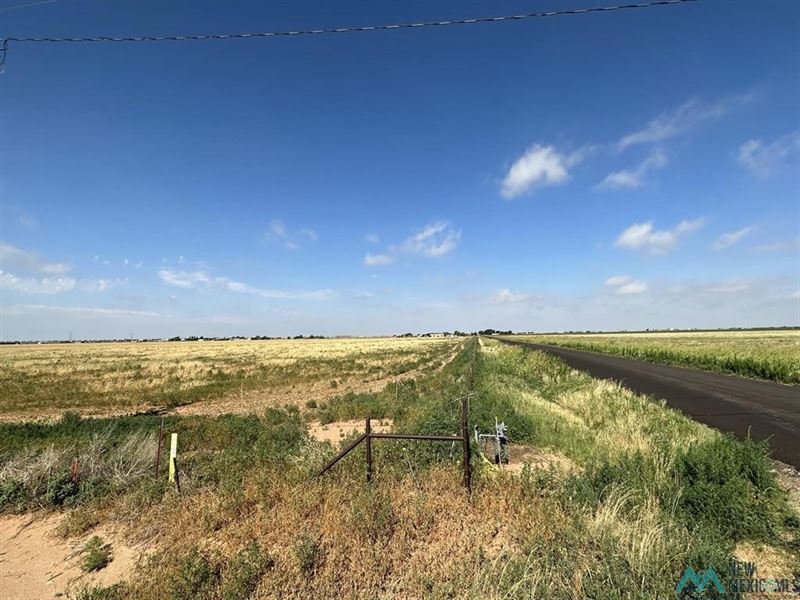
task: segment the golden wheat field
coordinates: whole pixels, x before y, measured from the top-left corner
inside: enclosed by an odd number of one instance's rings
[[[178,407],[184,412],[190,404],[196,411],[225,412],[247,412],[260,407],[304,403],[335,393],[378,389],[398,377],[410,377],[418,370],[439,368],[454,352],[460,343],[458,339],[408,338],[348,338],[339,339],[198,341],[138,343],[91,343],[8,345],[0,347],[0,417],[13,420],[62,414],[66,410],[77,411],[84,415],[111,415]]]

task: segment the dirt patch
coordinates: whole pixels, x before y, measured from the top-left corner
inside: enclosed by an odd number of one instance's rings
[[[571,460],[565,456],[530,446],[519,444],[511,444],[509,447],[509,460],[508,464],[501,464],[500,469],[515,473],[521,472],[525,465],[530,465],[532,468],[546,470],[552,468],[560,472],[568,474],[576,473],[581,469]],[[493,463],[494,457],[494,453],[489,453],[487,459]]]
[[[38,600],[56,598],[85,587],[108,586],[128,578],[136,566],[146,555],[146,547],[126,545],[119,532],[101,526],[88,534],[65,542],[55,536],[55,531],[66,515],[29,515],[0,517],[0,588],[4,600]],[[93,573],[84,573],[80,566],[83,548],[87,540],[95,534],[101,538],[112,547],[112,561],[105,568]]]
[[[309,435],[314,439],[318,441],[336,443],[349,436],[354,433],[363,433],[365,430],[365,422],[362,420],[350,420],[348,421],[340,421],[324,424],[317,421],[309,424]],[[391,419],[375,419],[371,421],[371,428],[374,433],[387,433],[391,431],[393,424]]]

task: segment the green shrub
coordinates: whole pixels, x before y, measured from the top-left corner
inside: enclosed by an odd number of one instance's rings
[[[322,555],[322,550],[319,539],[308,534],[303,534],[295,545],[294,552],[299,568],[304,575],[309,576],[313,574],[321,563]]]
[[[250,597],[257,587],[259,581],[264,572],[274,567],[274,561],[255,541],[244,548],[232,559],[224,572],[221,593],[223,600],[241,600]]]
[[[72,483],[70,473],[66,472],[67,473],[55,474],[48,479],[44,499],[45,503],[49,506],[54,507],[62,506],[66,501],[77,493],[78,489],[76,485]]]
[[[69,600],[123,600],[126,596],[126,587],[124,583],[118,583],[108,587],[95,586],[89,587],[83,587],[68,595]]]
[[[111,562],[112,558],[111,546],[104,543],[102,539],[97,536],[93,536],[85,545],[83,549],[83,557],[81,561],[81,567],[84,572],[93,572],[105,568]]]
[[[202,553],[195,547],[183,559],[169,581],[169,589],[170,597],[174,600],[191,600],[209,597],[217,586],[219,575],[218,571]]]
[[[768,443],[749,440],[741,442],[729,435],[716,437],[710,442],[695,445],[684,452],[678,458],[677,471],[684,490],[681,499],[681,507],[688,522],[702,523],[712,527],[725,536],[736,541],[748,538],[755,538],[767,541],[775,537],[780,528],[779,517],[787,512],[783,508],[785,500],[779,492],[778,485],[768,463]]]
[[[19,511],[23,510],[27,500],[25,490],[23,484],[17,479],[11,478],[4,481],[0,482],[0,512],[8,510],[15,511]]]

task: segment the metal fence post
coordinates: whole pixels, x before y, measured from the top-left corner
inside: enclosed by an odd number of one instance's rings
[[[371,483],[372,475],[372,448],[371,425],[371,421],[370,417],[366,417],[366,423],[365,421],[366,431],[366,439],[365,437],[366,445],[366,451],[367,473],[367,481]]]
[[[162,417],[160,426],[159,430],[158,439],[157,450],[155,462],[155,477],[157,480],[159,476],[161,455],[162,450],[163,438],[164,418]]]
[[[464,477],[463,482],[467,490],[471,495],[471,477],[470,454],[470,438],[468,426],[468,407],[469,395],[463,397],[461,409],[462,432],[463,454],[464,454],[463,459]]]

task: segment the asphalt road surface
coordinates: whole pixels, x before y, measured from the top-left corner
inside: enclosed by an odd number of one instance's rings
[[[723,431],[731,432],[740,438],[745,438],[749,432],[753,439],[769,441],[773,457],[800,469],[800,387],[719,374],[687,368],[655,364],[633,359],[623,358],[553,346],[508,340],[501,340],[506,343],[524,346],[543,351],[558,357],[574,368],[601,379],[613,379],[633,391],[663,399],[670,405],[696,420]]]

